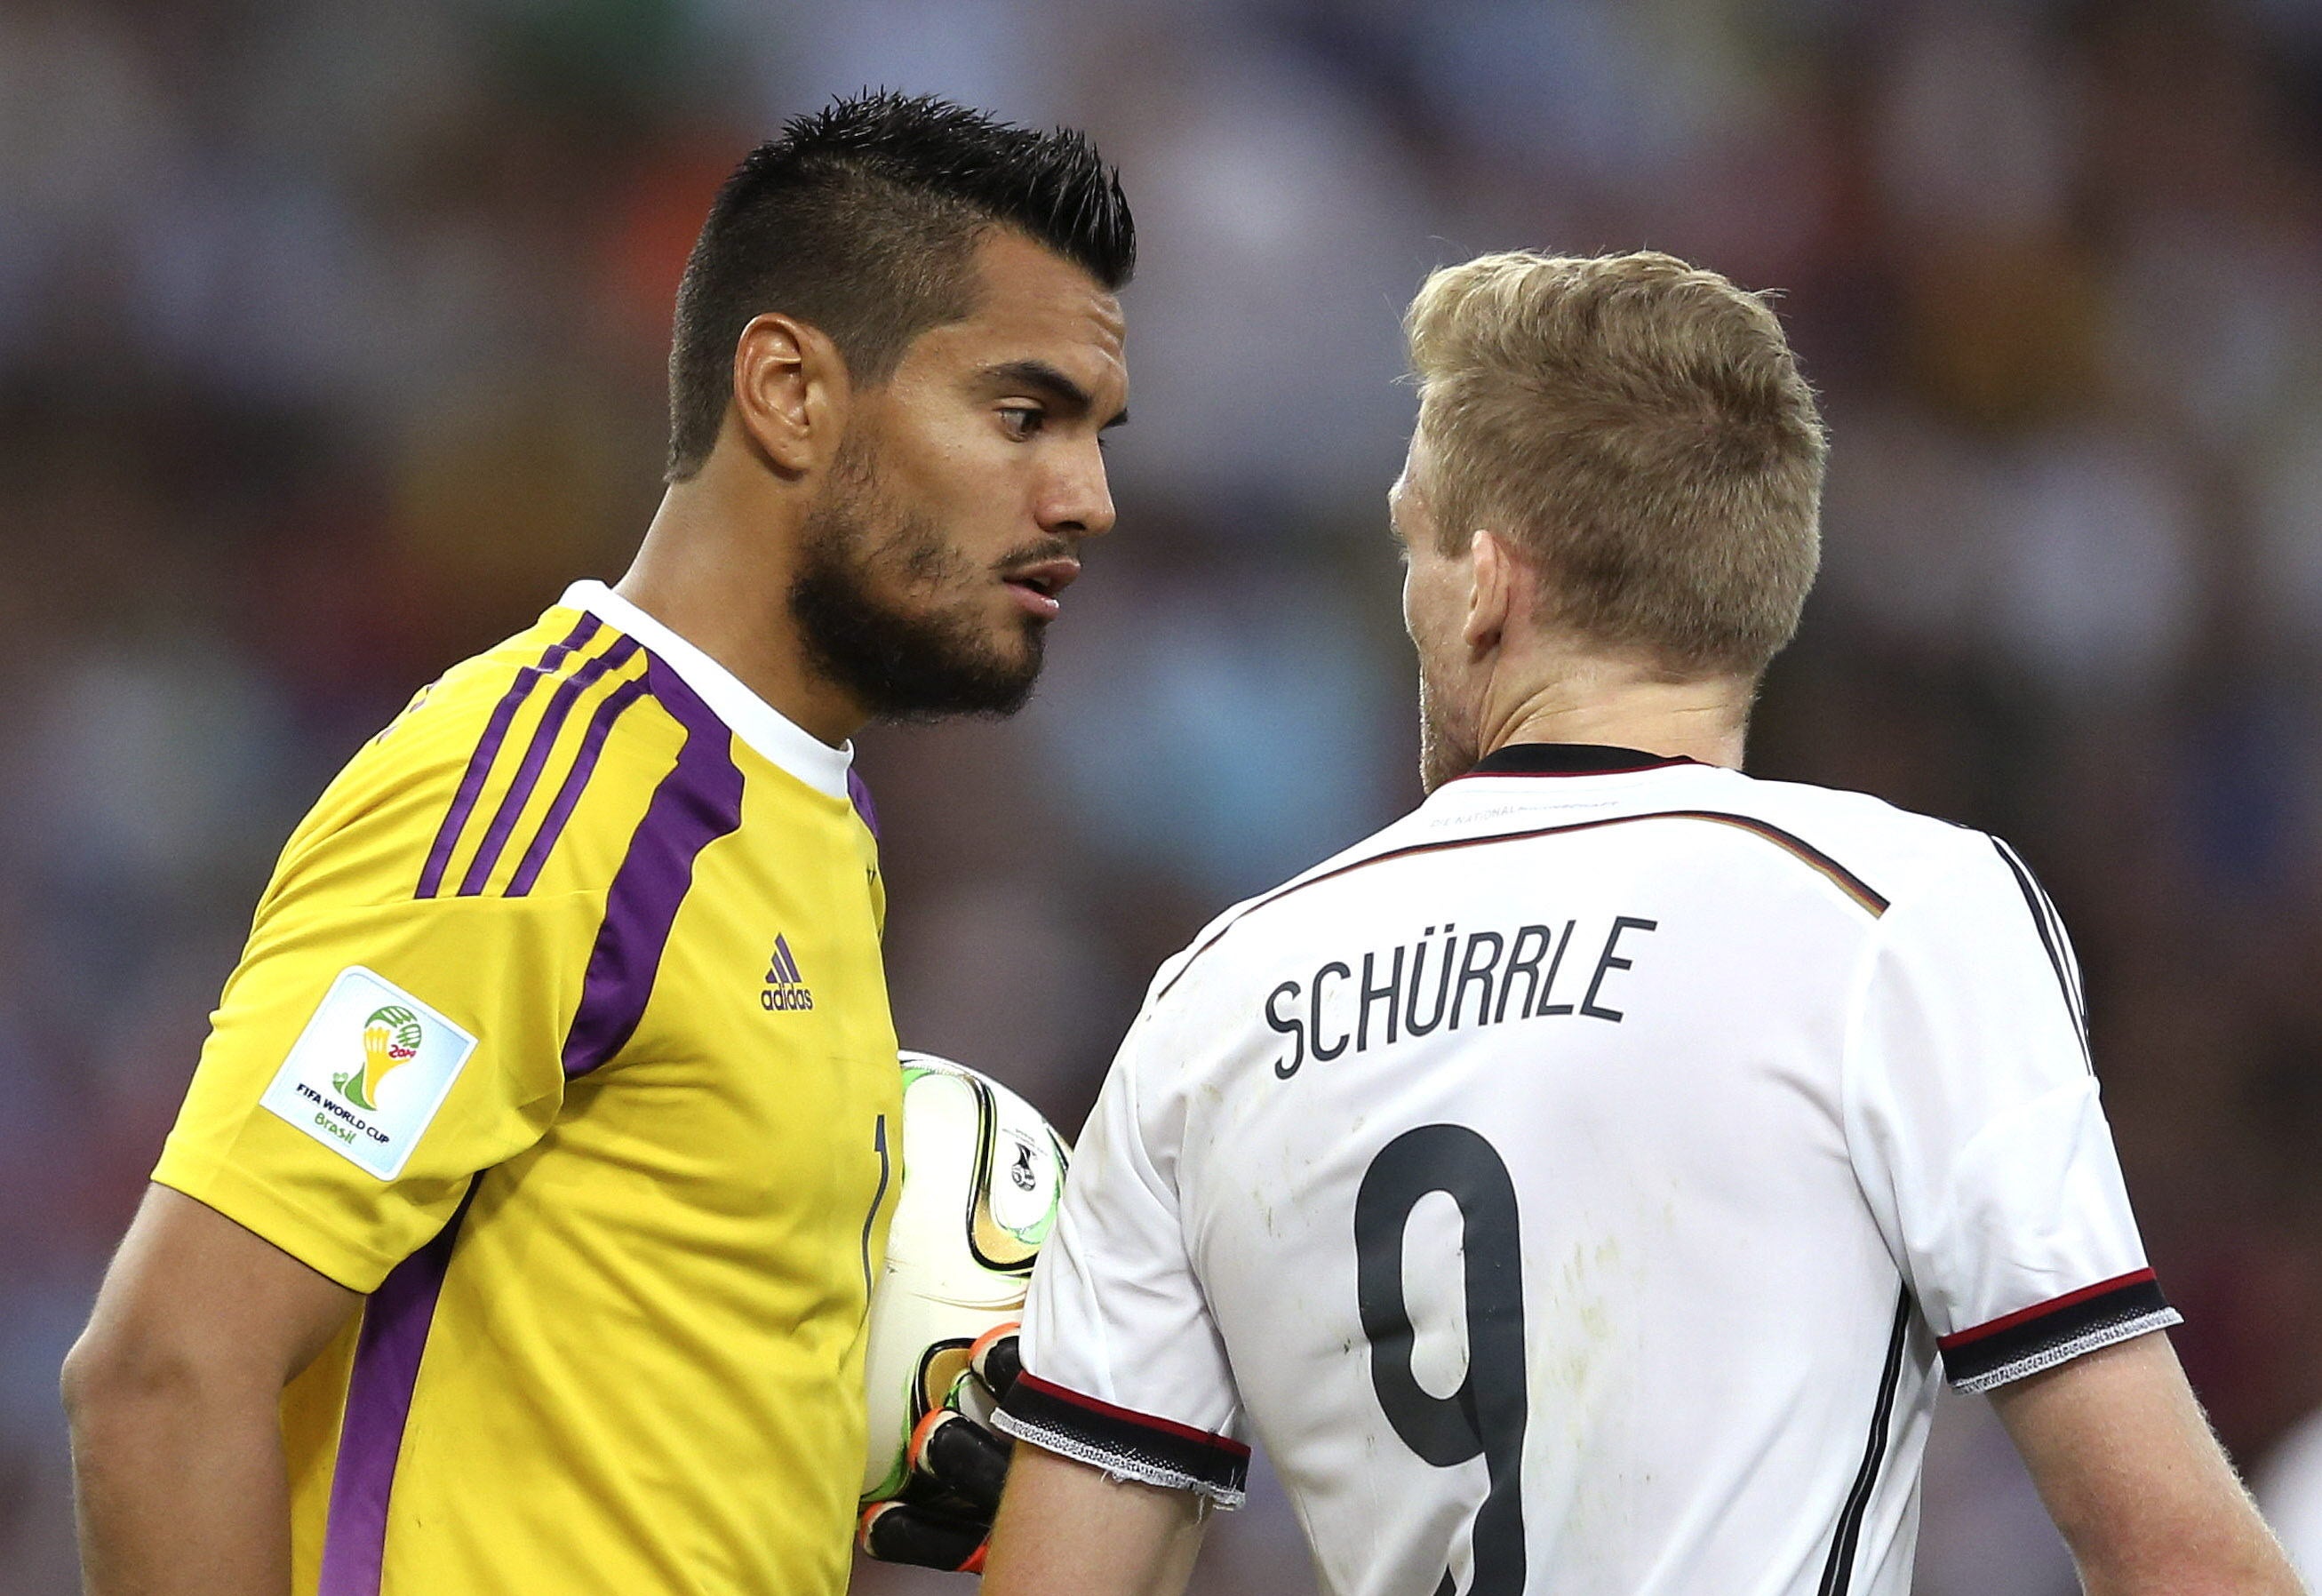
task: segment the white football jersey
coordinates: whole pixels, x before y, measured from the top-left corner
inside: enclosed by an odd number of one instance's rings
[[[2077,970],[2054,912],[2017,857],[1994,838],[1852,796],[1618,750],[1532,744],[1506,748],[1371,839],[1222,917],[1159,972],[1085,1129],[1058,1225],[1037,1267],[1022,1343],[1026,1371],[998,1421],[1017,1436],[1124,1476],[1238,1501],[1251,1436],[1263,1440],[1295,1505],[1326,1591],[1348,1596],[1899,1596],[1910,1581],[1919,1467],[1939,1367],[1956,1386],[1980,1391],[2177,1321],[2148,1270],[2089,1064]]]

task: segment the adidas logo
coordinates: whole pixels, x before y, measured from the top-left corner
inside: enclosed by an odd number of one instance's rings
[[[761,1007],[769,1012],[812,1010],[815,1002],[784,936],[778,935],[760,998]]]

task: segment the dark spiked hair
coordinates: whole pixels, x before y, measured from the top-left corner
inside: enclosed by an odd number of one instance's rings
[[[670,481],[692,477],[713,448],[731,395],[734,352],[742,330],[758,315],[778,310],[815,326],[834,340],[854,380],[874,385],[891,376],[913,338],[928,329],[974,312],[973,253],[980,239],[995,226],[1015,229],[1081,267],[1110,292],[1125,286],[1134,269],[1134,223],[1118,178],[1083,133],[1060,128],[1045,133],[1010,125],[939,98],[879,92],[838,99],[818,113],[796,118],[742,161],[720,190],[691,253],[678,295],[671,369]]]

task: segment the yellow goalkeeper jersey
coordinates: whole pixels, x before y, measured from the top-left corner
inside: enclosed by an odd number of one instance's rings
[[[900,1079],[878,948],[884,907],[873,836],[850,760],[781,716],[713,661],[601,584],[579,585],[532,630],[451,670],[353,761],[289,840],[155,1175],[369,1299],[354,1323],[285,1393],[299,1596],[541,1596],[838,1592],[845,1588],[864,1437],[862,1361],[868,1286],[882,1259],[895,1179]]]

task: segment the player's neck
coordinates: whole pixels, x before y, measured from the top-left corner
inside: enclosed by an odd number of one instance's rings
[[[1481,752],[1487,754],[1513,743],[1555,743],[1609,745],[1737,769],[1742,762],[1751,689],[1748,683],[1732,679],[1680,680],[1623,661],[1582,656],[1566,659],[1552,677],[1508,694],[1504,703],[1487,705],[1482,719]]]
[[[796,542],[779,526],[749,524],[723,500],[716,484],[699,479],[675,485],[666,493],[633,563],[615,589],[720,664],[775,710],[822,742],[836,747],[859,729],[865,717],[850,698],[809,668],[797,625],[791,617],[788,595],[793,573],[787,555]]]

